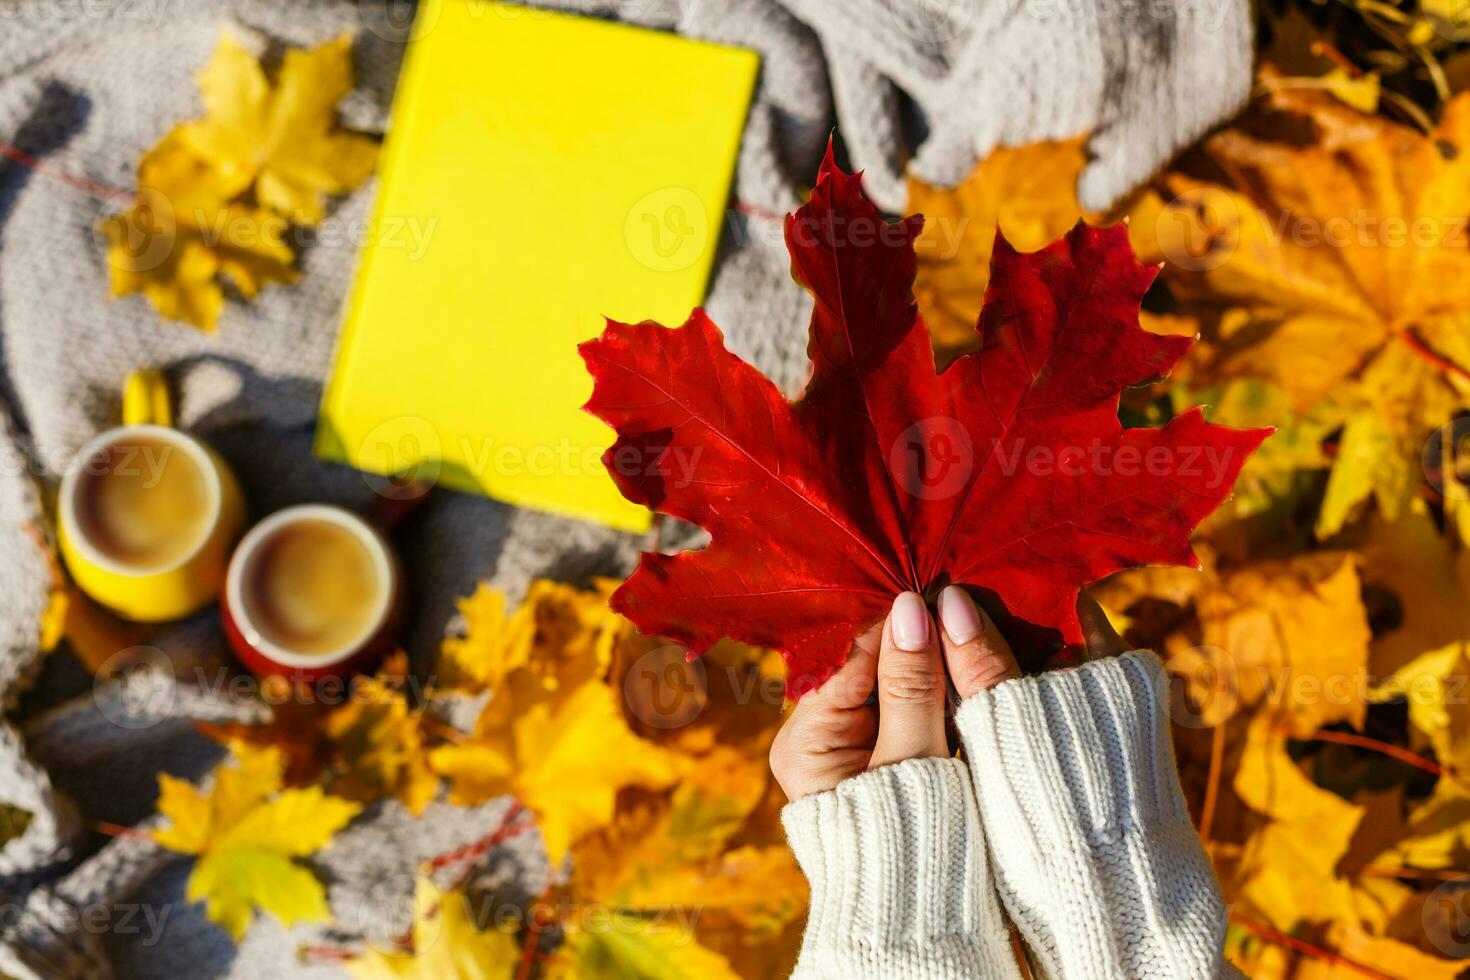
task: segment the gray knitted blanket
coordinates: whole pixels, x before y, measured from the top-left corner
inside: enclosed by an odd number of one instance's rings
[[[26,832],[0,848],[0,973],[14,977],[340,976],[337,966],[297,958],[298,946],[333,943],[332,927],[300,927],[290,934],[261,916],[238,947],[182,895],[189,862],[134,838],[105,839],[91,829],[100,821],[137,826],[151,815],[159,770],[206,780],[219,752],[192,728],[193,719],[243,718],[258,710],[175,679],[223,649],[211,612],[171,627],[154,643],[162,652],[149,670],[95,683],[68,656],[43,657],[37,631],[49,587],[48,567],[25,527],[44,522],[43,503],[79,446],[117,418],[121,381],[132,367],[164,368],[177,392],[179,421],[217,446],[241,476],[254,515],[308,499],[363,506],[373,489],[357,472],[313,460],[311,432],[373,184],[337,201],[300,259],[301,281],[226,307],[214,337],[160,319],[140,296],[110,302],[98,218],[118,208],[99,188],[131,189],[138,159],[176,122],[201,112],[193,73],[208,60],[224,23],[261,45],[309,45],[355,31],[358,86],[341,107],[348,126],[381,132],[409,27],[411,4],[319,0],[0,0],[0,139],[24,152],[27,163],[0,159],[0,700],[0,801],[34,814]],[[1092,160],[1080,182],[1083,203],[1101,208],[1135,186],[1242,102],[1251,78],[1246,0],[564,0],[549,5],[751,48],[763,56],[758,92],[745,132],[730,215],[707,306],[735,349],[792,392],[804,381],[808,298],[791,281],[781,236],[760,223],[795,206],[835,125],[877,203],[896,212],[904,205],[904,166],[933,183],[957,183],[993,147],[1092,131]],[[428,669],[455,602],[484,577],[516,598],[532,578],[625,574],[642,542],[595,526],[445,491],[406,524],[400,543],[417,606],[407,645],[416,670]],[[467,809],[436,802],[418,821],[392,801],[370,808],[316,859],[339,928],[381,936],[406,930],[413,870],[421,860],[483,836],[507,801]],[[504,895],[548,873],[538,840],[527,834],[478,869],[482,884]]]

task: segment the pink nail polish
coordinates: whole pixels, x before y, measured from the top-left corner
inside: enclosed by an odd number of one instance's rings
[[[904,592],[898,596],[893,605],[890,624],[895,645],[902,650],[913,652],[924,650],[930,645],[930,617],[923,599],[915,592]]]
[[[978,611],[972,599],[962,588],[952,585],[942,590],[938,603],[941,624],[951,641],[961,644],[969,642],[979,636],[984,627]]]

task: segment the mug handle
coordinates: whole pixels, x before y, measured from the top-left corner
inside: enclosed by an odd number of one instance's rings
[[[129,373],[125,382],[122,405],[123,424],[128,426],[149,424],[167,427],[173,427],[173,415],[170,395],[167,382],[162,372],[154,369],[139,369]]]

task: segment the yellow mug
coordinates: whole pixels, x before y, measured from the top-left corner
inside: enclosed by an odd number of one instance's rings
[[[59,549],[74,583],[89,596],[128,620],[158,622],[184,617],[216,599],[222,588],[230,551],[244,526],[244,502],[237,480],[223,459],[198,439],[173,427],[167,384],[158,371],[137,371],[128,376],[123,397],[123,426],[103,432],[81,450],[63,478],[57,506]],[[99,476],[117,475],[124,460],[131,458],[142,480],[134,484],[137,496],[149,492],[148,476],[166,473],[167,453],[179,452],[199,479],[190,483],[191,491],[203,495],[200,511],[157,558],[136,557],[105,545],[97,518],[90,517]],[[152,446],[158,458],[139,459]]]

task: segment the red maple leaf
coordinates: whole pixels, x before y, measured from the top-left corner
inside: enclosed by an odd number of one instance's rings
[[[1063,239],[1035,253],[1020,254],[998,234],[979,330],[983,346],[937,374],[930,341],[912,298],[919,215],[889,224],[861,194],[860,177],[837,169],[828,152],[811,198],[784,225],[795,277],[815,298],[809,345],[813,373],[801,397],[791,402],[760,372],[725,349],[720,331],[698,308],[680,328],[609,321],[602,336],[580,347],[595,386],[586,408],[615,428],[618,438],[602,459],[626,498],[709,530],[709,546],[673,556],[646,554],[611,602],[644,633],[666,636],[701,654],[722,636],[782,650],[788,662],[788,690],[796,697],[825,680],[844,660],[855,634],[883,617],[901,590],[930,595],[950,582],[971,586],[1013,639],[1082,640],[1074,605],[1080,588],[1122,568],[1147,564],[1198,564],[1188,541],[1193,528],[1228,496],[1241,466],[1270,430],[1239,430],[1207,423],[1196,409],[1159,428],[1122,429],[1117,416],[1120,391],[1167,373],[1192,344],[1191,338],[1151,335],[1138,325],[1139,303],[1158,270],[1139,265],[1123,229],[1078,225]]]

